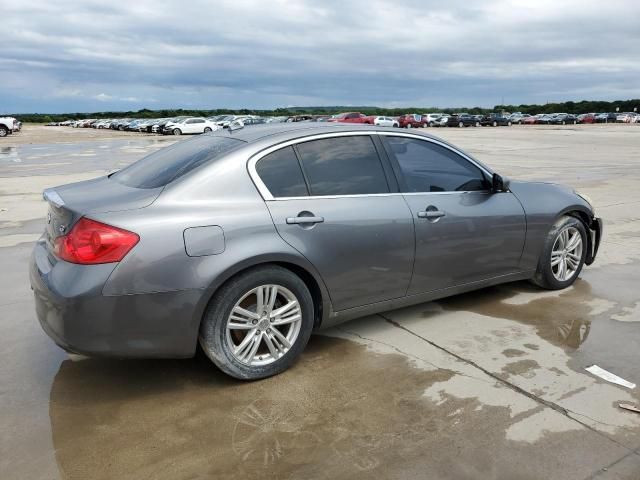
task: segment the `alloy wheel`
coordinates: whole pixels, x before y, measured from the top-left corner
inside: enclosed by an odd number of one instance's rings
[[[243,295],[236,303],[227,319],[226,328],[226,342],[233,356],[241,363],[251,366],[263,366],[275,362],[287,353],[296,341],[300,333],[302,322],[302,312],[299,301],[290,290],[280,285],[259,285]]]
[[[575,275],[579,268],[582,258],[583,243],[580,231],[574,227],[569,227],[562,230],[557,236],[552,249],[551,256],[551,269],[553,274],[556,279],[562,282],[568,281]]]

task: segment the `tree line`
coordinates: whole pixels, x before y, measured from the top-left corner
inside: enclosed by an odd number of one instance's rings
[[[384,108],[372,106],[359,106],[291,107],[268,110],[254,109],[163,109],[155,110],[145,109],[134,111],[79,112],[56,114],[49,113],[9,114],[24,122],[43,123],[90,118],[161,118],[181,116],[200,116],[207,117],[226,114],[243,115],[278,116],[290,116],[307,114],[316,115],[331,115],[347,111],[357,111],[367,115],[399,116],[408,113],[445,113],[466,112],[472,114],[482,114],[492,112],[519,112],[533,114],[562,112],[576,114],[594,112],[615,112],[617,108],[621,112],[633,111],[640,108],[640,98],[631,100],[603,101],[589,101],[585,100],[577,102],[570,101],[557,103],[509,105],[497,105],[492,108],[471,107],[443,108],[414,107],[392,108]]]

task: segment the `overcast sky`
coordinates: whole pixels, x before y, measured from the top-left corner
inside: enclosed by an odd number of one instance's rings
[[[460,0],[376,1],[280,0],[184,1],[0,0],[0,112],[62,112],[170,108],[262,108],[327,105],[426,106],[492,106],[502,102],[515,104],[588,99],[610,100],[640,98],[640,0],[584,0],[468,1]]]

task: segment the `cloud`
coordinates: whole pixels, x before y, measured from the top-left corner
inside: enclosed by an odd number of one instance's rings
[[[499,0],[477,2],[429,0],[397,2],[378,0],[333,1],[241,0],[170,2],[147,1],[125,2],[32,0],[28,2],[9,2],[3,8],[3,32],[10,40],[0,50],[0,107],[7,111],[74,111],[174,107],[242,107],[269,108],[287,105],[352,105],[491,106],[504,100],[512,103],[591,99],[640,98],[639,3],[634,0],[576,0],[527,2]]]

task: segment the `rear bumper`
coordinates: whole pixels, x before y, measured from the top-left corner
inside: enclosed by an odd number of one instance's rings
[[[35,245],[30,262],[30,281],[34,293],[37,317],[43,330],[57,344],[66,351],[88,355],[127,358],[176,358],[193,356],[196,346],[200,315],[196,311],[204,292],[200,290],[189,290],[136,295],[104,296],[101,291],[116,265],[112,264],[85,266],[59,261],[52,265],[43,242],[39,241]]]
[[[585,260],[586,265],[590,265],[594,262],[601,242],[603,231],[603,223],[602,219],[598,217],[594,217],[591,222],[589,229],[589,242],[587,256]]]

